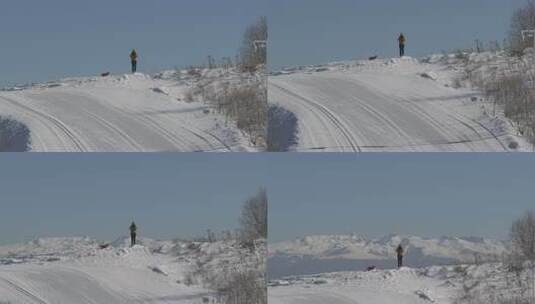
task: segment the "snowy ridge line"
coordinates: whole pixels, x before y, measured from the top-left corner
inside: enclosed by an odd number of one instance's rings
[[[15,99],[8,98],[4,96],[0,96],[0,98],[16,106],[47,120],[53,123],[57,127],[62,130],[67,137],[71,140],[76,147],[79,152],[88,152],[89,150],[83,142],[59,120],[49,115],[26,106],[14,100]]]
[[[306,102],[321,111],[339,130],[341,134],[345,137],[351,148],[354,152],[362,152],[357,142],[354,138],[352,134],[336,116],[336,115],[324,106],[297,94],[287,89],[275,84],[271,84],[287,94]]]

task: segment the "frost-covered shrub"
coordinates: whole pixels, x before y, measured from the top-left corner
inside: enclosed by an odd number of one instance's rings
[[[237,127],[247,136],[252,144],[259,147],[265,147],[266,143],[267,115],[268,110],[267,97],[267,92],[265,84],[265,77],[260,75],[258,78],[254,77],[242,82],[220,81],[211,82],[211,80],[201,81],[187,91],[183,97],[186,102],[202,101],[214,107],[216,112],[224,115],[227,119],[235,122]]]
[[[245,271],[235,271],[230,273],[227,278],[227,286],[219,291],[222,303],[229,304],[267,304],[267,287],[264,280],[258,276],[257,271],[247,270]]]

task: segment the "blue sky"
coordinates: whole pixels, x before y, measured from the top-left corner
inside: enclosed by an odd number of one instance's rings
[[[357,233],[372,237],[395,233],[425,236],[478,236],[506,238],[512,220],[534,206],[535,196],[535,154],[425,154],[420,153],[366,154],[233,154],[92,154],[3,154],[0,158],[0,244],[24,241],[40,236],[61,236],[86,235],[105,240],[112,240],[127,233],[128,224],[133,217],[138,222],[141,235],[156,238],[200,236],[209,228],[217,231],[236,228],[242,202],[262,186],[268,189],[270,240],[283,240],[313,234]]]
[[[429,154],[415,153],[371,154],[357,155],[323,154],[319,155],[305,154],[288,154],[271,158],[269,182],[267,186],[269,191],[269,236],[272,241],[288,240],[307,235],[320,234],[356,233],[370,237],[379,237],[392,233],[417,235],[427,237],[452,236],[481,236],[503,239],[507,237],[511,222],[526,210],[535,209],[535,158],[533,154]]]
[[[137,48],[140,56],[139,69],[145,72],[152,72],[167,68],[180,67],[204,62],[208,54],[218,58],[224,56],[234,56],[240,45],[244,28],[267,12],[267,0],[177,0],[173,1],[161,0],[93,0],[89,1],[71,0],[2,0],[0,12],[0,86],[12,84],[55,79],[66,76],[93,75],[108,71],[117,73],[129,71],[129,53],[132,48]]]
[[[524,4],[526,0],[454,0],[440,1],[418,0],[298,0],[270,0],[269,12],[270,34],[269,65],[274,68],[296,65],[321,63],[342,59],[367,58],[373,55],[379,55],[383,57],[392,57],[397,55],[397,37],[401,31],[406,33],[407,39],[406,53],[410,56],[420,56],[444,50],[448,51],[460,48],[473,47],[475,38],[485,42],[493,40],[503,41],[508,30],[513,11]]]
[[[167,154],[91,154],[3,154],[0,160],[0,244],[27,241],[39,236],[89,236],[104,240],[112,240],[127,234],[130,221],[134,218],[138,225],[140,236],[164,239],[205,235],[206,228],[218,231],[237,228],[242,202],[264,185],[266,167],[262,158],[252,154],[189,154],[185,153]]]

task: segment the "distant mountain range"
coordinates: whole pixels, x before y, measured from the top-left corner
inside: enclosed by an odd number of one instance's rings
[[[291,241],[273,243],[269,245],[269,257],[268,261],[270,277],[350,270],[363,270],[370,266],[387,269],[396,267],[396,256],[395,249],[400,243],[404,248],[406,253],[404,264],[411,267],[424,267],[434,265],[473,263],[498,260],[507,249],[508,243],[503,241],[478,237],[452,237],[426,238],[415,236],[404,236],[392,234],[378,239],[370,239],[356,235],[321,235],[309,236]]]

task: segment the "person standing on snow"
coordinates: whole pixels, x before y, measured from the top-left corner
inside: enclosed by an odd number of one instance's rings
[[[400,57],[403,57],[405,54],[405,45],[406,39],[403,33],[402,32],[398,38],[400,54]]]
[[[132,67],[132,73],[136,73],[137,69],[137,62],[138,56],[136,51],[134,48],[130,54],[131,63]]]
[[[396,249],[398,264],[398,268],[401,268],[403,265],[403,260],[404,250],[401,244],[396,248]]]
[[[136,243],[136,241],[137,227],[134,221],[133,221],[130,226],[129,229],[130,229],[131,243],[131,247],[133,247]]]

